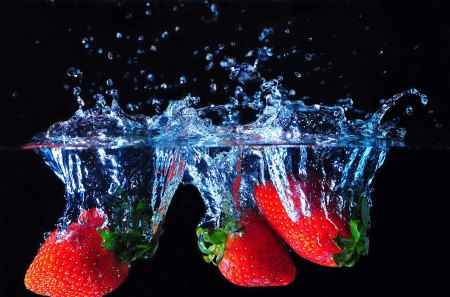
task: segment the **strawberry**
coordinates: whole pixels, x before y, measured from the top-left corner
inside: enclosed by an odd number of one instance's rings
[[[300,218],[296,221],[290,218],[282,203],[275,187],[272,182],[261,183],[254,188],[254,194],[255,200],[262,214],[271,226],[296,253],[305,259],[324,266],[334,267],[339,266],[353,266],[362,255],[368,255],[368,239],[365,234],[368,227],[368,216],[369,208],[367,200],[362,193],[357,201],[354,197],[348,197],[357,203],[349,212],[344,210],[340,215],[335,212],[336,206],[332,204],[325,206],[321,203],[322,194],[330,194],[331,190],[327,187],[322,189],[320,179],[310,174],[309,179],[305,181],[300,181],[289,175],[289,191],[286,191],[287,198],[292,200],[295,210],[309,209],[309,212],[300,213]]]
[[[112,209],[110,218],[100,209],[92,208],[81,213],[77,222],[70,223],[65,230],[56,229],[46,240],[26,273],[25,280],[25,286],[31,291],[42,295],[56,297],[73,297],[77,296],[90,297],[96,297],[103,296],[111,292],[125,280],[129,270],[129,263],[140,258],[149,258],[153,256],[157,247],[160,230],[155,233],[150,209],[147,205],[148,200],[130,196],[120,190],[118,193],[120,204],[108,207]]]
[[[200,228],[196,231],[199,238],[199,246],[204,255],[205,260],[219,266],[219,269],[226,279],[232,283],[241,286],[249,287],[282,286],[288,285],[295,279],[296,273],[296,269],[289,254],[278,237],[271,229],[261,216],[251,211],[246,211],[238,222],[239,228],[235,231],[230,231],[235,228],[232,223],[222,229],[208,230]]]
[[[90,209],[81,215],[78,222],[71,223],[65,232],[59,235],[59,229],[55,230],[47,239],[27,271],[25,278],[25,285],[29,290],[41,295],[58,297],[79,296],[102,296],[109,293],[119,286],[127,276],[129,268],[128,263],[121,263],[112,252],[105,249],[102,245],[103,240],[96,230],[101,227],[106,220],[97,209]]]

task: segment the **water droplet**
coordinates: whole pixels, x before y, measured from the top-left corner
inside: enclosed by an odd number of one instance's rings
[[[291,89],[288,94],[290,95],[288,96],[295,96],[296,95],[296,91],[292,89]]]
[[[186,83],[187,81],[186,77],[185,76],[181,76],[179,79],[179,83],[182,85]]]
[[[165,83],[163,83],[159,86],[163,89],[167,89],[168,87],[169,86]]]
[[[166,31],[164,31],[161,36],[163,39],[167,37],[168,37],[169,33]]]
[[[81,88],[79,87],[74,87],[73,89],[73,93],[75,96],[79,96],[81,93]]]
[[[302,74],[298,72],[294,72],[294,74],[297,78],[301,78],[302,76]]]
[[[13,91],[11,95],[13,98],[18,98],[19,94],[17,91]]]
[[[247,57],[252,57],[254,53],[254,52],[255,51],[251,50],[244,56]]]
[[[113,87],[113,80],[112,79],[108,79],[106,82],[107,86],[111,87],[112,85]]]
[[[138,110],[139,106],[138,108],[138,105],[130,103],[128,103],[126,107],[128,111],[132,112]]]
[[[148,8],[145,12],[146,15],[148,16],[152,15],[152,11],[149,9]]]
[[[384,53],[384,51],[383,50],[379,50],[378,54],[381,55],[385,54]]]
[[[139,35],[138,37],[138,41],[143,41],[144,40],[144,36],[143,35]]]
[[[262,32],[261,32],[259,37],[259,41],[262,41],[268,37],[266,36],[268,36],[274,33],[274,29],[270,27],[268,28],[264,28]]]
[[[178,26],[177,25],[174,29],[175,32],[179,32],[180,31],[180,27]]]
[[[408,116],[411,116],[413,113],[413,108],[410,106],[408,106],[405,111]]]
[[[153,82],[154,80],[154,75],[150,73],[150,74],[147,75],[147,79],[149,82]]]
[[[109,60],[113,60],[114,56],[112,52],[108,52],[107,56]]]
[[[283,31],[287,34],[290,34],[290,30],[288,28]]]
[[[421,102],[423,105],[427,105],[428,101],[428,100],[427,96],[422,94],[420,97],[421,97]]]
[[[309,42],[310,42],[314,39],[312,37],[308,37],[307,40]]]
[[[76,77],[74,78],[82,77],[83,74],[80,69],[78,69],[74,67],[70,67],[67,71],[67,75],[70,77]]]
[[[217,91],[217,85],[214,83],[213,82],[210,86],[210,90],[213,94],[214,93]]]
[[[206,60],[209,61],[211,61],[213,59],[213,55],[210,53],[209,52],[206,56]]]
[[[306,55],[305,53],[305,58],[307,61],[311,61],[315,56],[315,54],[313,53],[307,53]]]
[[[206,65],[205,70],[206,71],[207,71],[211,70],[214,64],[213,62],[210,62]]]

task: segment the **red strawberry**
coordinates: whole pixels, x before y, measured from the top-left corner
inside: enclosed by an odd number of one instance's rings
[[[286,194],[293,202],[295,209],[299,211],[305,207],[309,208],[310,213],[301,214],[298,221],[291,219],[283,206],[275,187],[270,181],[259,185],[254,188],[254,196],[257,204],[263,215],[271,226],[298,255],[308,260],[321,265],[333,267],[340,266],[353,266],[360,256],[368,254],[368,239],[365,235],[368,227],[368,213],[369,207],[363,194],[359,199],[357,206],[352,209],[351,219],[344,210],[340,217],[335,211],[335,205],[322,206],[320,202],[323,193],[330,189],[321,190],[321,180],[311,174],[309,179],[305,181],[298,181],[293,176],[289,176],[289,189]]]
[[[219,266],[221,272],[227,280],[236,285],[249,287],[276,286],[284,286],[289,284],[295,279],[296,273],[296,269],[290,256],[280,240],[265,221],[260,216],[253,212],[247,211],[238,223],[241,226],[237,232],[230,232],[227,227],[217,230],[207,230],[199,228],[196,233],[199,237],[199,246],[204,255],[205,260]]]
[[[109,293],[119,286],[126,278],[129,268],[129,263],[139,258],[149,258],[153,256],[157,248],[160,231],[154,229],[151,209],[148,205],[149,201],[145,198],[139,199],[135,196],[129,196],[125,191],[119,191],[117,195],[122,203],[110,206],[111,210],[110,219],[106,228],[107,216],[100,210],[95,208],[85,211],[79,216],[78,221],[70,224],[65,231],[56,230],[48,237],[30,266],[25,277],[25,284],[28,289],[39,294],[55,297],[73,297],[77,296],[90,297],[98,297]]]
[[[105,219],[97,209],[90,209],[81,215],[78,222],[71,223],[65,232],[59,235],[57,229],[48,237],[30,266],[25,277],[25,285],[29,290],[42,295],[55,297],[84,296],[94,297],[102,296],[111,292],[123,282],[127,275],[129,268],[128,264],[119,262],[115,255],[101,246],[104,239],[98,234],[97,229],[102,227]]]

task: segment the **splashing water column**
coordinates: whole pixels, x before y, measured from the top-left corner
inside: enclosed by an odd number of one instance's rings
[[[129,264],[138,259],[144,259],[152,257],[157,249],[159,237],[161,233],[160,226],[167,212],[172,197],[184,174],[184,150],[178,147],[168,148],[135,147],[108,148],[96,147],[74,148],[64,147],[42,148],[37,151],[46,163],[65,184],[65,193],[67,204],[64,215],[60,220],[58,227],[46,241],[28,269],[25,279],[26,288],[36,293],[49,296],[77,296],[81,294],[88,296],[102,296],[112,291],[123,282],[128,272]]]

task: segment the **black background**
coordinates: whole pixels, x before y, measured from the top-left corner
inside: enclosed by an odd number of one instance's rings
[[[379,105],[378,101],[413,86],[430,97],[430,109],[421,108],[413,99],[396,107],[400,114],[409,103],[414,107],[414,117],[403,117],[403,125],[408,129],[407,144],[411,147],[393,149],[374,180],[374,206],[372,211],[371,252],[353,269],[330,269],[311,264],[293,255],[299,271],[296,282],[286,288],[252,289],[240,288],[227,283],[216,268],[203,262],[196,246],[195,227],[202,216],[203,208],[199,195],[193,187],[181,186],[175,196],[166,219],[161,245],[155,257],[149,261],[136,263],[125,282],[112,296],[168,295],[193,296],[269,295],[290,296],[377,296],[388,293],[423,295],[448,287],[449,275],[438,271],[449,266],[447,247],[450,210],[448,130],[449,113],[448,102],[450,35],[450,5],[445,2],[423,1],[418,3],[379,1],[364,2],[344,1],[339,4],[323,1],[237,2],[219,2],[219,19],[215,22],[204,22],[201,17],[211,19],[206,4],[185,2],[185,6],[176,13],[169,12],[178,2],[154,4],[152,19],[142,16],[143,4],[136,1],[120,6],[97,2],[61,3],[9,1],[1,4],[1,29],[0,145],[9,147],[25,143],[34,133],[44,130],[54,122],[66,119],[76,110],[76,102],[70,92],[64,89],[66,68],[78,66],[85,72],[86,80],[103,80],[112,76],[121,94],[121,103],[144,100],[150,95],[166,98],[178,98],[189,92],[216,103],[224,102],[227,96],[219,92],[213,96],[207,89],[212,76],[219,83],[223,75],[220,71],[204,72],[204,62],[180,53],[229,40],[237,40],[238,47],[228,50],[230,54],[241,56],[258,45],[257,37],[264,27],[284,28],[289,20],[294,21],[293,35],[286,39],[274,35],[272,44],[281,48],[291,46],[292,39],[303,52],[325,52],[309,64],[275,62],[266,70],[269,76],[285,75],[284,86],[294,88],[299,96],[307,95],[316,103],[351,95],[358,107],[372,110]],[[51,230],[64,209],[63,185],[33,152],[4,149],[0,152],[0,222],[3,232],[0,242],[0,296],[34,296],[23,287],[23,277],[39,246],[43,233]],[[88,27],[105,47],[118,48],[122,52],[127,46],[108,43],[116,31],[141,32],[147,36],[155,36],[175,25],[180,25],[182,35],[157,46],[162,50],[157,59],[150,60],[152,72],[164,75],[160,80],[176,81],[181,73],[188,77],[198,75],[199,83],[164,91],[133,92],[131,83],[120,77],[127,65],[87,55],[80,42]],[[329,60],[333,61],[333,69],[316,73],[311,69],[325,64]],[[291,74],[295,71],[312,74],[299,80]],[[237,24],[242,24],[245,33],[236,33]],[[125,16],[130,10],[136,16],[128,21]],[[151,106],[144,107],[141,112],[152,112]],[[427,113],[429,109],[435,110],[433,116]],[[444,126],[435,130],[436,122]]]

